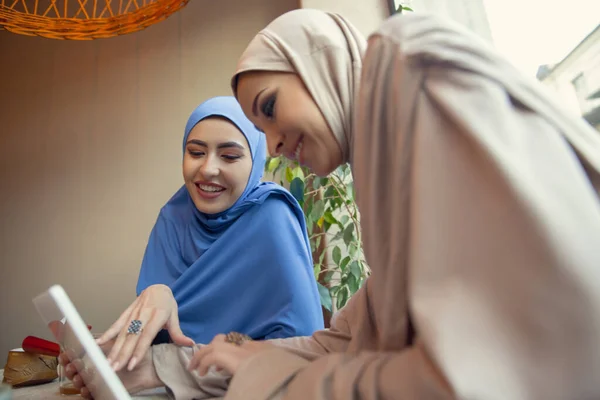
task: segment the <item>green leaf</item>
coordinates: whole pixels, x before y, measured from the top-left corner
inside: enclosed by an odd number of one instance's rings
[[[358,261],[354,260],[350,265],[349,270],[352,275],[356,278],[359,279],[361,276],[361,269],[359,264]]]
[[[338,222],[331,212],[329,210],[325,212],[324,217],[325,221],[326,221],[331,224],[338,224]]]
[[[295,177],[291,182],[290,187],[290,191],[297,201],[302,205],[304,201],[304,184],[303,180],[298,177]]]
[[[295,167],[292,171],[293,177],[295,178],[299,178],[303,180],[305,179],[305,176],[303,171],[301,167]]]
[[[329,186],[326,190],[324,194],[324,197],[333,197],[337,195],[337,193],[334,186]]]
[[[305,217],[307,225],[309,224],[309,221],[312,221],[311,214],[314,203],[313,198],[310,196],[305,199],[304,207]]]
[[[342,240],[343,235],[343,231],[338,231],[331,240],[331,242],[334,242]]]
[[[322,306],[328,310],[328,311],[332,311],[332,300],[331,295],[328,288],[327,288],[321,284],[322,283],[317,282],[318,289]]]
[[[353,275],[349,275],[347,281],[348,289],[350,293],[350,297],[351,296],[358,291],[359,286],[358,281],[358,279]]]
[[[317,280],[321,272],[321,265],[319,264],[315,264],[313,267],[314,279]]]
[[[354,226],[353,224],[349,224],[345,229],[343,234],[343,238],[345,245],[346,243],[347,247],[354,238]]]
[[[281,162],[281,158],[277,157],[273,158],[271,158],[268,162],[267,167],[267,171],[272,173],[273,172],[274,172]]]
[[[323,217],[324,209],[324,202],[321,200],[317,200],[314,205],[311,213],[311,217],[315,220],[317,220]]]
[[[321,244],[322,236],[317,236],[315,240],[314,239],[315,246],[315,250],[319,248],[320,244]]]
[[[329,271],[325,274],[324,279],[324,281],[327,283],[329,283],[334,275],[335,273],[335,271]]]
[[[285,170],[285,176],[288,183],[292,183],[291,182],[294,178],[293,171],[291,167],[287,166]]]
[[[407,6],[402,6],[402,9],[408,11],[412,11],[410,12],[414,11],[413,9]]]
[[[337,294],[336,295],[336,304],[338,309],[340,309],[344,307],[347,302],[348,298],[348,290],[347,286],[341,286],[341,287]]]
[[[349,195],[348,197],[353,203],[355,198],[355,193],[353,181],[348,184],[348,191]]]
[[[339,265],[340,269],[342,272],[345,271],[345,270],[347,266],[351,260],[352,259],[348,256],[346,256]]]
[[[340,246],[335,246],[334,250],[333,248],[332,256],[333,260],[336,265],[339,265],[341,260],[341,249],[338,247]]]
[[[320,183],[320,179],[316,177],[312,180],[312,184],[313,190],[317,190],[322,187]]]
[[[337,285],[335,286],[331,286],[329,289],[331,296],[337,296],[337,294],[341,288],[341,286]]]
[[[342,215],[341,219],[340,217],[340,221],[344,226],[349,221],[350,217],[347,215]]]
[[[355,258],[357,251],[357,245],[355,243],[352,243],[348,246],[349,254],[352,258]]]
[[[326,251],[322,251],[319,255],[319,261],[317,261],[321,264],[322,264],[325,257],[327,253]]]
[[[362,287],[367,280],[366,278],[362,279],[361,279],[359,283],[359,290]]]

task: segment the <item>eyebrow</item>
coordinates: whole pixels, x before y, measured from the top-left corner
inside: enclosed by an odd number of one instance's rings
[[[259,97],[266,89],[267,88],[263,88],[255,97],[253,101],[252,107],[252,111],[253,115],[258,117],[257,102]]]
[[[244,149],[246,148],[242,145],[236,142],[230,141],[231,142],[226,142],[220,143],[217,145],[217,149],[232,148]],[[191,139],[187,141],[187,144],[194,144],[205,147],[208,147],[208,144],[206,142],[196,139]]]

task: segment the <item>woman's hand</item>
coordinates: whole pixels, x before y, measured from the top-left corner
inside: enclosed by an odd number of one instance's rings
[[[100,346],[116,338],[108,359],[115,371],[120,371],[126,364],[129,371],[133,370],[137,364],[147,352],[158,332],[162,329],[167,329],[173,342],[182,346],[194,346],[194,341],[190,338],[185,336],[181,330],[179,324],[177,303],[169,287],[161,284],[148,286],[139,296],[122,314],[119,318],[97,341]],[[127,332],[132,320],[141,320],[142,333],[138,334],[131,334]]]
[[[241,345],[225,342],[226,335],[216,335],[210,344],[200,347],[193,356],[188,367],[190,371],[197,370],[200,376],[204,376],[208,371],[210,367],[214,365],[217,370],[224,370],[233,376],[237,371],[242,362],[260,352],[273,348],[272,344],[260,341],[244,341]]]
[[[163,386],[163,384],[158,377],[153,364],[152,353],[149,348],[145,354],[141,357],[136,369],[132,371],[122,371],[117,374],[120,379],[129,393],[136,393],[145,390]],[[83,363],[81,360],[70,360],[66,353],[61,353],[58,358],[59,362],[64,368],[67,378],[71,380],[76,388],[80,389],[82,398],[93,399],[90,389],[94,389],[86,387],[79,372],[84,370]],[[100,347],[105,354],[109,352],[116,341],[112,340]]]

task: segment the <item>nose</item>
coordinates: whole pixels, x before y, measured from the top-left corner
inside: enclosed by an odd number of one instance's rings
[[[204,158],[204,161],[200,167],[200,172],[204,179],[208,180],[218,175],[220,171],[219,168],[218,161],[213,155],[209,155]]]
[[[269,155],[272,157],[277,157],[282,154],[285,137],[285,135],[281,134],[274,130],[265,131],[267,143],[267,147],[269,151]]]

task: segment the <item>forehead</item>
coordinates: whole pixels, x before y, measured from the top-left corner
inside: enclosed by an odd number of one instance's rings
[[[230,121],[222,117],[209,117],[196,124],[188,136],[188,140],[193,139],[201,140],[211,143],[236,142],[246,147],[248,146],[247,140],[241,131]]]
[[[236,88],[238,101],[241,105],[244,112],[249,118],[252,116],[252,104],[257,94],[264,89],[284,88],[293,83],[295,74],[286,72],[260,71],[251,71],[247,72],[241,73],[238,79]]]
[[[272,81],[267,74],[260,72],[247,72],[240,75],[237,82],[237,95],[238,101],[247,117],[250,118],[254,117],[252,114],[252,106],[254,99],[259,92],[270,85]]]

